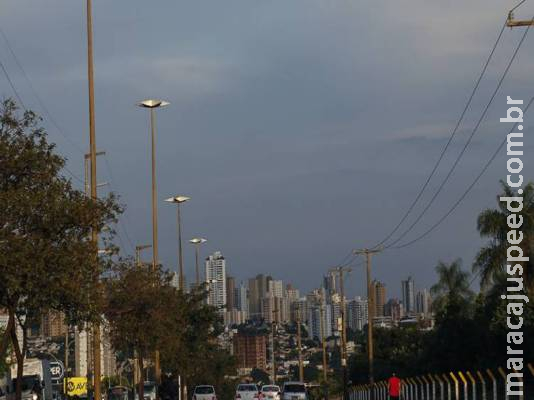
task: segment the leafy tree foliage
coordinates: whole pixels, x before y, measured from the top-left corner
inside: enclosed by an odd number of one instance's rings
[[[63,311],[71,323],[94,319],[99,315],[98,291],[94,290],[96,279],[100,274],[104,264],[97,262],[95,245],[87,239],[93,225],[99,229],[115,220],[120,210],[113,197],[94,201],[72,186],[71,182],[61,174],[65,161],[55,150],[55,146],[47,141],[46,132],[39,126],[40,120],[35,113],[28,111],[21,114],[13,101],[8,99],[0,103],[0,210],[0,276],[0,308],[7,310],[9,317],[8,326],[0,343],[0,359],[5,357],[7,345],[11,343],[17,359],[19,377],[22,373],[22,366],[26,351],[26,334],[28,325],[39,316],[49,310]],[[19,343],[16,334],[17,324],[21,326],[24,333],[23,342]],[[20,383],[17,387],[17,398],[20,398]]]
[[[480,234],[483,238],[489,239],[489,243],[480,250],[475,261],[474,268],[480,275],[483,289],[489,288],[498,279],[498,275],[505,270],[506,263],[507,233],[510,229],[507,223],[507,217],[511,214],[505,202],[498,201],[501,196],[510,197],[517,196],[505,182],[501,182],[503,187],[503,192],[497,196],[498,208],[485,210],[478,216],[477,227]],[[523,189],[523,210],[518,213],[524,221],[519,229],[523,234],[523,239],[520,245],[524,256],[530,256],[530,260],[523,263],[525,282],[531,293],[534,288],[534,185],[531,181]]]

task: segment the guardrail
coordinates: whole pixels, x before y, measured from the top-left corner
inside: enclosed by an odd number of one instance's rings
[[[500,367],[493,371],[489,369],[477,371],[464,371],[450,372],[446,374],[429,374],[412,377],[401,378],[401,399],[406,400],[507,400],[512,397],[506,395],[507,377],[504,369]],[[380,381],[373,384],[356,385],[351,389],[349,400],[388,400],[388,381]],[[524,374],[530,374],[534,379],[534,367],[530,362],[524,370]],[[513,398],[527,399],[527,396],[514,396]],[[523,386],[523,391],[525,394],[527,388]],[[521,386],[525,382],[520,378]]]

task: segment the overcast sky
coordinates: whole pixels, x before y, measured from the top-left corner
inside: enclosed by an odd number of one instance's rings
[[[387,235],[397,223],[424,182],[450,134],[509,10],[516,2],[491,0],[405,1],[365,0],[272,0],[110,1],[94,0],[97,147],[108,155],[99,159],[99,181],[112,181],[111,190],[118,192],[127,209],[119,230],[125,253],[133,254],[132,245],[151,242],[149,131],[147,112],[134,106],[137,101],[152,97],[171,101],[171,106],[158,111],[157,163],[160,228],[160,259],[174,269],[177,261],[175,208],[161,201],[175,193],[193,197],[183,208],[183,229],[186,239],[200,234],[208,239],[203,255],[220,249],[227,259],[228,273],[242,280],[263,272],[307,290],[319,285],[324,271],[343,260],[351,249],[374,245]],[[83,153],[88,147],[85,2],[80,0],[3,0],[0,25],[31,82],[63,134],[45,116],[44,124],[74,173],[83,177]],[[412,274],[418,288],[430,287],[435,280],[435,263],[462,257],[468,270],[482,242],[476,231],[476,215],[485,208],[495,206],[500,180],[507,174],[504,151],[457,210],[431,235],[404,249],[384,252],[373,259],[375,278],[385,281],[390,296],[400,295],[400,280]],[[533,67],[532,36],[527,38],[487,116],[450,181],[427,214],[402,242],[416,237],[443,215],[464,191],[510,128],[498,120],[506,113],[506,96],[528,100],[534,93],[531,83]],[[524,29],[506,30],[478,94],[435,179],[400,233],[407,228],[425,205],[461,149],[490,96]],[[27,107],[44,112],[4,41],[0,39],[0,58]],[[532,116],[526,115],[525,164],[527,179],[533,177],[533,163]],[[350,295],[363,294],[364,276],[361,265],[349,276]],[[184,245],[188,281],[194,278],[194,253],[190,245]],[[528,4],[516,10],[516,18],[531,19],[534,8]],[[0,75],[0,96],[13,96],[6,79]]]

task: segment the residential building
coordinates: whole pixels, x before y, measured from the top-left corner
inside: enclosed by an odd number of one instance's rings
[[[414,282],[411,276],[408,279],[401,282],[402,292],[402,301],[404,309],[405,315],[413,315],[415,312],[415,297]]]
[[[208,285],[208,304],[216,307],[223,313],[226,309],[227,294],[226,289],[226,262],[221,252],[217,251],[211,255],[206,259],[205,268],[206,281]]]
[[[347,326],[354,331],[358,330],[362,330],[368,321],[368,303],[366,299],[364,300],[359,296],[349,301],[347,305]]]
[[[267,364],[267,357],[266,353],[267,347],[267,338],[263,335],[248,335],[237,333],[233,338],[233,353],[237,360],[237,368],[256,368],[266,370]]]
[[[236,308],[235,301],[235,278],[227,275],[226,280],[226,306],[227,310],[233,310]]]
[[[384,316],[384,306],[386,302],[386,288],[385,284],[379,281],[375,280],[371,283],[372,287],[372,293],[374,297],[375,313],[374,317],[380,317]]]

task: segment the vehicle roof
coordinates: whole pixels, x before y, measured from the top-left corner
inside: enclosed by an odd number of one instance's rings
[[[213,388],[215,386],[211,385],[199,385],[195,386],[195,388],[198,387],[209,387]]]
[[[287,381],[289,382],[284,382],[284,385],[295,384],[300,384],[305,385],[305,383],[300,381]]]

